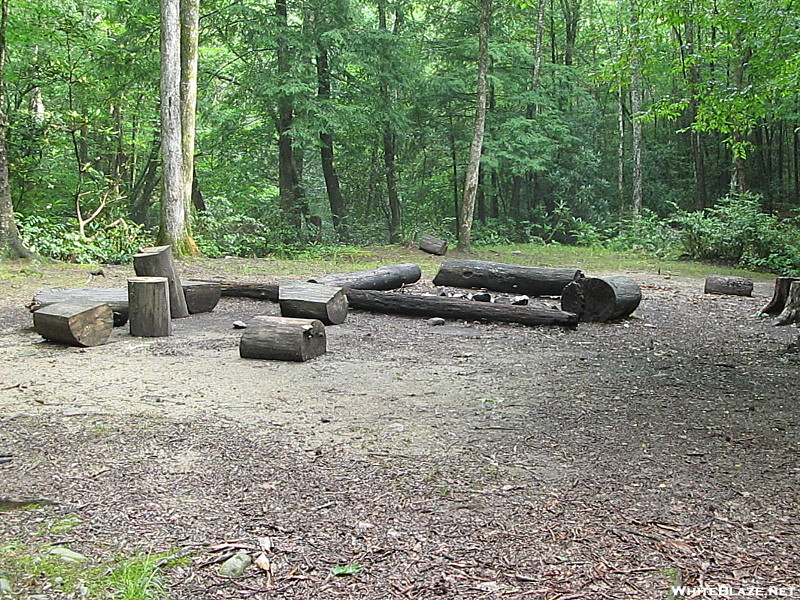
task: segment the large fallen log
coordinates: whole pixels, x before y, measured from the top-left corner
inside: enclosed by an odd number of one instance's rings
[[[559,310],[529,306],[501,305],[491,303],[475,302],[466,299],[414,294],[390,293],[379,291],[350,289],[345,291],[351,308],[374,312],[426,317],[440,317],[465,320],[481,320],[520,323],[526,325],[554,325],[575,326],[578,321],[577,315]]]
[[[253,317],[253,319],[241,337],[239,349],[241,358],[281,360],[303,362],[324,354],[326,350],[325,326],[318,320],[267,316]]]
[[[735,276],[708,275],[705,281],[704,289],[704,293],[709,294],[746,296],[751,296],[753,289],[753,279]]]
[[[34,312],[33,319],[35,331],[46,339],[52,341],[70,345],[87,347],[105,344],[109,337],[112,330],[113,322],[112,310],[107,304],[83,301],[70,301],[51,304]]]
[[[311,278],[308,282],[340,287],[346,289],[384,290],[391,290],[400,288],[404,285],[415,283],[421,278],[421,271],[418,265],[411,263],[406,263],[397,265],[383,266],[373,270],[342,274],[334,274]]]
[[[294,318],[317,319],[325,325],[337,325],[345,322],[348,312],[348,300],[342,288],[311,283],[295,282],[281,284],[279,290],[279,302],[282,316]]]
[[[582,321],[603,322],[627,317],[639,306],[642,297],[640,287],[633,279],[621,276],[602,278],[581,278],[571,283],[564,289],[561,300],[561,306],[563,310],[576,313]]]
[[[63,302],[73,302],[104,303],[109,305],[113,313],[113,327],[124,326],[128,320],[129,311],[127,290],[122,288],[60,288],[44,290],[36,294],[27,306],[31,312],[35,312],[44,307]]]
[[[545,295],[560,296],[563,290],[568,284],[582,276],[582,271],[575,269],[532,267],[473,260],[448,260],[443,263],[433,281],[434,285],[465,288],[482,289],[532,296],[540,296]]]

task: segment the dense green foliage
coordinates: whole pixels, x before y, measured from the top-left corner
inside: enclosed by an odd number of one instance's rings
[[[477,243],[566,243],[595,244],[710,260],[787,273],[800,271],[797,216],[800,198],[800,9],[787,0],[722,0],[561,3],[521,1],[495,5],[490,40],[489,108],[473,239]],[[373,244],[418,237],[421,231],[453,239],[470,139],[475,98],[478,3],[471,0],[431,3],[408,0],[311,0],[222,2],[203,0],[196,170],[205,208],[194,215],[194,233],[201,250],[209,256],[297,255],[306,249],[342,243]],[[37,251],[63,260],[124,262],[139,245],[150,243],[159,218],[158,9],[157,2],[22,0],[11,5],[5,83],[12,199],[25,240]],[[643,210],[633,215],[632,121],[643,123]],[[630,93],[634,74],[641,75],[644,102],[640,114],[632,114]],[[392,232],[391,193],[402,209],[398,232]],[[341,190],[344,207],[335,206],[331,181]],[[321,152],[327,146],[332,156],[327,168]]]

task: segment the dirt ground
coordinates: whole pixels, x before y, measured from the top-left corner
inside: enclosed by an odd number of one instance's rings
[[[437,328],[420,319],[352,312],[344,325],[328,328],[328,354],[303,364],[239,359],[235,321],[278,312],[273,303],[225,297],[214,312],[175,321],[175,336],[151,340],[128,336],[127,327],[115,329],[109,344],[84,350],[47,343],[33,332],[25,301],[65,273],[45,268],[33,278],[0,281],[0,457],[0,498],[47,499],[54,504],[0,513],[0,540],[64,544],[99,561],[123,552],[149,551],[190,557],[167,573],[171,597],[178,600],[233,599],[531,598],[535,600],[671,598],[670,586],[732,586],[734,599],[770,587],[800,595],[800,461],[797,328],[773,326],[752,316],[771,294],[771,284],[758,281],[754,298],[702,295],[702,280],[634,272],[645,298],[633,318],[615,324],[582,324],[575,330],[449,321]],[[237,580],[218,576],[219,562],[240,548],[259,556],[259,539],[266,548],[267,570],[252,566]],[[80,523],[63,534],[43,533],[42,523],[73,514]],[[115,267],[96,285],[123,286],[127,270]],[[205,271],[195,267],[190,277],[221,275],[224,265]],[[357,573],[336,577],[332,569],[349,565]],[[42,583],[41,598],[63,598]],[[73,276],[79,286],[87,274],[76,267]]]

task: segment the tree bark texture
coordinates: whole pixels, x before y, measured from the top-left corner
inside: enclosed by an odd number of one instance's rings
[[[400,288],[404,285],[415,283],[421,278],[421,270],[419,266],[413,263],[405,263],[396,265],[378,267],[377,269],[344,274],[332,274],[311,279],[309,282],[340,287],[347,289],[391,290]]]
[[[129,315],[130,319],[130,335],[140,337],[164,337],[172,335],[172,324],[170,314],[170,305],[168,281],[166,277],[130,277],[128,281]]]
[[[279,285],[279,300],[281,315],[285,317],[316,319],[326,325],[337,325],[342,323],[346,320],[348,312],[348,300],[342,288],[312,283],[297,282]]]
[[[565,269],[523,266],[474,260],[450,260],[443,263],[433,281],[434,285],[478,289],[487,289],[495,291],[534,296],[550,295],[559,296],[567,285],[583,275],[579,269]]]
[[[634,312],[639,305],[642,297],[639,285],[633,280],[627,277],[618,276],[603,278],[580,278],[565,287],[562,296],[561,304],[562,310],[576,313],[581,321],[603,322],[611,320],[625,318]]]
[[[480,166],[485,130],[487,95],[487,85],[489,32],[492,10],[492,0],[481,0],[480,9],[478,55],[478,75],[476,108],[473,135],[465,178],[464,188],[458,225],[458,249],[466,251],[471,250],[471,236],[479,178]]]
[[[782,312],[786,304],[792,282],[800,281],[800,277],[778,277],[775,281],[775,285],[772,299],[762,308],[760,309],[759,314],[774,316]]]
[[[632,208],[634,216],[638,217],[641,213],[643,197],[643,170],[642,157],[643,137],[641,115],[642,86],[641,77],[641,66],[639,54],[639,9],[637,0],[630,0],[630,13],[631,35],[633,39],[633,45],[631,49],[631,92],[632,143],[633,157],[632,193]]]
[[[753,280],[746,278],[734,276],[708,275],[705,281],[704,293],[709,294],[752,296],[753,286]]]
[[[448,245],[447,241],[431,236],[427,234],[423,234],[419,241],[419,249],[427,253],[440,256],[444,256],[447,251]]]
[[[193,192],[196,125],[199,31],[200,0],[180,0],[180,99],[183,199],[184,205],[187,209],[187,232],[191,230],[191,220],[188,207],[192,206]]]
[[[800,323],[800,281],[791,281],[789,290],[783,310],[776,319],[773,324],[777,326],[782,326],[794,323]]]
[[[125,325],[128,321],[129,308],[127,290],[122,288],[74,288],[72,289],[57,289],[43,290],[35,295],[28,307],[31,312],[36,312],[43,308],[59,303],[107,304],[111,308],[113,316],[113,327],[119,327]]]
[[[551,325],[574,326],[577,322],[577,315],[559,310],[527,306],[503,305],[484,302],[476,302],[466,299],[426,295],[398,293],[380,291],[351,289],[346,291],[351,308],[373,312],[426,317],[439,317],[472,321],[479,320],[519,323],[526,325]]]
[[[70,345],[88,347],[100,345],[106,343],[111,333],[113,326],[113,313],[107,303],[72,301],[55,303],[37,310],[33,315],[34,329],[47,340]]]
[[[173,262],[171,249],[169,245],[149,248],[144,248],[140,253],[133,255],[134,268],[137,275],[144,277],[165,277],[168,282],[170,305],[172,318],[182,318],[189,315],[188,309],[179,276]]]
[[[195,281],[188,280],[181,283],[188,311],[191,314],[210,312],[217,306],[221,296],[221,290],[219,284],[213,282]]]
[[[331,211],[334,228],[342,240],[348,240],[345,204],[341,191],[338,174],[335,165],[333,136],[328,130],[324,130],[319,133],[320,142],[321,164]],[[318,98],[323,102],[329,102],[331,94],[331,72],[327,48],[320,42],[318,46],[317,60],[318,90]]]
[[[241,358],[247,358],[304,362],[326,353],[326,335],[324,325],[319,320],[264,316],[254,318],[248,325],[241,338],[239,348]]]

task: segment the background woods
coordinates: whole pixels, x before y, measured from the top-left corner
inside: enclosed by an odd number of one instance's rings
[[[192,253],[194,241],[211,256],[291,254],[314,245],[399,242],[424,232],[469,243],[544,242],[605,244],[716,259],[789,273],[799,270],[796,214],[800,203],[800,11],[788,1],[554,0],[420,2],[409,0],[311,0],[163,2],[4,0],[0,63],[0,244],[5,254],[21,254],[17,226],[30,250],[64,259],[116,261],[157,235]],[[178,110],[163,127],[161,99],[175,96]],[[476,151],[476,106],[483,107],[482,142]]]

